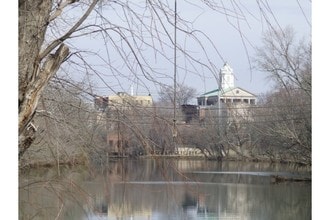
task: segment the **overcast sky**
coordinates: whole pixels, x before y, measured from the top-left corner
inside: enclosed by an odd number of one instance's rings
[[[236,19],[231,19],[226,16],[213,12],[210,10],[204,12],[195,22],[195,27],[204,31],[211,38],[223,57],[234,70],[236,80],[235,84],[253,93],[258,94],[268,91],[272,88],[265,79],[265,74],[252,70],[251,72],[248,56],[254,57],[254,49],[248,44],[250,43],[254,46],[260,46],[262,32],[267,30],[267,25],[258,7],[257,1],[235,1],[240,3],[240,8],[246,17],[246,21],[240,21],[239,26],[247,40],[242,40],[240,34],[228,21],[232,22],[234,25],[238,26]],[[311,37],[311,2],[308,0],[275,0],[267,2],[271,11],[267,11],[263,8],[266,14],[270,19],[274,27],[279,27],[292,26],[296,32],[298,38],[304,37],[308,39]],[[186,80],[186,83],[196,88],[200,93],[214,89],[217,85],[213,78],[206,80],[206,86],[199,83],[200,82]],[[181,1],[178,5],[180,13],[193,17],[196,13],[186,11],[184,6]],[[232,8],[230,1],[223,1],[228,9]],[[222,66],[224,64],[220,61],[219,65]]]
[[[296,32],[297,39],[304,37],[308,40],[311,36],[311,0],[276,0],[268,1],[264,0],[234,1],[218,1],[222,7],[228,10],[219,12],[212,10],[200,1],[189,1],[177,0],[177,7],[178,15],[183,19],[191,22],[191,28],[200,30],[208,37],[198,35],[204,45],[208,58],[213,64],[213,72],[198,66],[192,67],[184,58],[182,54],[178,52],[177,65],[178,63],[177,81],[197,90],[198,95],[217,88],[217,81],[215,76],[226,61],[233,68],[235,76],[235,85],[247,90],[257,95],[270,91],[272,85],[265,79],[267,74],[251,69],[255,46],[261,46],[261,37],[263,32],[267,30],[266,16],[275,28],[281,27],[292,26]],[[124,67],[124,61],[119,59],[113,49],[104,49],[110,46],[93,34],[93,37],[77,38],[73,39],[71,43],[81,50],[93,50],[103,58],[109,54],[112,66],[116,66],[117,73],[111,72],[108,67],[102,66],[100,58],[93,56],[86,58],[90,64],[94,65],[102,76],[102,80],[92,72],[89,76],[94,86],[92,92],[101,95],[110,95],[117,92],[130,92],[132,86],[136,95],[145,95],[149,93],[156,99],[159,91],[159,84],[145,78],[138,70],[133,74]],[[147,49],[143,51],[156,71],[161,72],[164,76],[159,75],[155,76],[157,82],[169,85],[173,85],[173,51],[167,48],[167,55],[172,61],[168,62]],[[202,48],[198,46],[194,40],[187,37],[183,32],[177,31],[177,42],[193,55],[195,59],[205,61]],[[125,19],[117,7],[108,11],[105,7],[102,14],[111,16],[111,22],[122,26]],[[82,76],[75,70],[69,70],[71,75]],[[168,33],[173,36],[173,28],[168,26]],[[168,3],[174,7],[174,0]],[[235,18],[239,13],[240,19]],[[141,2],[141,8],[144,1],[134,1]],[[165,34],[159,36],[166,38]],[[211,44],[207,38],[213,42]]]

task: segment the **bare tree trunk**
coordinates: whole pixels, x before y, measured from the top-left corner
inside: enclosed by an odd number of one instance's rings
[[[78,28],[86,19],[92,11],[99,0],[93,0],[86,11],[72,27],[64,35],[50,43],[46,48],[42,48],[45,39],[45,35],[49,22],[61,14],[62,9],[66,6],[77,2],[77,0],[67,0],[62,2],[57,8],[54,13],[50,17],[53,0],[20,0],[19,3],[19,125],[19,159],[31,145],[35,138],[34,136],[36,129],[31,122],[35,113],[36,109],[41,93],[52,77],[57,71],[62,63],[69,54],[69,48],[62,43],[75,32]],[[55,54],[51,52],[56,51]]]
[[[52,0],[20,0],[19,3],[19,107],[19,158],[30,146],[34,139],[35,128],[31,123],[41,92],[48,83],[50,79],[56,72],[69,53],[68,48],[63,44],[56,50],[55,54],[50,54],[43,60],[38,57],[43,43],[51,9]]]
[[[64,59],[66,58],[69,53],[69,50],[63,43],[57,50],[54,55],[49,55],[46,60],[42,68],[37,67],[38,69],[36,70],[38,73],[36,77],[28,83],[26,88],[21,92],[24,92],[24,95],[20,101],[19,106],[19,156],[20,158],[33,142],[36,129],[31,122],[35,112],[41,93],[46,85],[47,85],[52,76],[56,73]]]

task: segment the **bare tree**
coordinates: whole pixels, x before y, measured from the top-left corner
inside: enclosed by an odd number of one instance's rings
[[[19,137],[19,158],[28,149],[35,138],[36,127],[32,122],[40,96],[49,82],[56,73],[60,76],[64,75],[72,79],[85,78],[89,81],[96,79],[101,82],[110,91],[115,92],[124,88],[122,84],[124,80],[130,83],[134,82],[148,91],[149,87],[145,82],[150,82],[156,85],[163,85],[163,78],[171,79],[171,74],[163,72],[156,67],[157,62],[173,65],[172,53],[175,47],[185,61],[179,68],[202,77],[204,75],[196,70],[198,66],[202,66],[213,74],[217,76],[217,64],[212,63],[205,50],[204,43],[211,45],[218,55],[217,59],[222,59],[219,53],[205,33],[194,29],[192,23],[175,14],[172,3],[160,1],[144,1],[143,5],[128,1],[70,0],[48,0],[44,1],[20,0],[19,5]],[[200,59],[186,50],[185,42],[175,44],[173,33],[174,27],[202,51],[201,55],[204,59]],[[83,44],[78,44],[79,40],[85,42],[92,39],[103,44],[97,49],[85,49]],[[215,3],[205,5],[216,10],[225,11]],[[91,86],[88,90],[90,95],[95,95],[94,90]],[[191,66],[191,71],[186,68],[187,64]]]
[[[269,147],[265,151],[270,156],[276,159],[292,160],[304,163],[311,163],[311,78],[312,74],[311,67],[311,48],[310,43],[306,43],[302,41],[296,43],[292,28],[285,28],[287,29],[267,32],[263,38],[264,46],[257,50],[256,65],[263,71],[267,73],[275,82],[274,92],[265,97],[259,104],[261,108],[257,109],[256,116],[262,122],[255,126],[260,132],[260,137],[261,145]]]
[[[311,98],[311,44],[302,40],[300,42],[296,42],[294,31],[293,27],[286,27],[285,29],[271,30],[265,33],[262,39],[263,47],[257,48],[257,50],[255,62],[258,69],[265,72],[269,73],[269,77],[276,82],[276,85],[281,88],[285,88],[289,94],[291,89],[298,89],[304,91]]]
[[[183,84],[178,84],[177,86],[176,97],[176,101],[178,106],[185,104],[188,104],[188,102],[195,98],[197,93],[196,89],[185,85]],[[174,104],[174,90],[173,86],[162,86],[159,93],[159,101],[163,103],[168,103],[172,105]]]
[[[147,1],[146,6],[150,13],[148,17],[136,4],[124,2],[99,1],[98,0],[86,1],[66,0],[62,1],[58,0],[35,1],[29,0],[20,0],[19,3],[19,156],[21,157],[31,144],[35,137],[34,135],[36,128],[31,122],[35,113],[40,96],[43,90],[50,80],[58,70],[63,62],[68,59],[70,39],[92,34],[97,32],[102,34],[104,41],[108,44],[113,44],[116,51],[125,63],[130,71],[134,72],[139,68],[146,79],[153,80],[154,76],[151,75],[152,67],[146,62],[145,55],[141,52],[147,47],[153,48],[156,54],[160,54],[166,58],[164,51],[156,49],[156,45],[164,45],[165,41],[160,38],[159,34],[164,33],[166,38],[172,41],[172,38],[167,31],[167,28],[160,18],[162,12],[164,17],[169,15],[173,16],[173,10],[169,10],[169,6],[162,3],[155,3]],[[126,27],[117,25],[111,22],[109,18],[102,14],[102,7],[96,7],[98,2],[103,6],[122,8],[123,10],[122,16],[126,16],[127,23]],[[71,54],[72,66],[78,60],[82,61],[78,64],[83,68],[88,69],[101,77],[96,69],[93,69],[92,65],[86,61],[81,53],[73,50]],[[69,19],[70,10],[76,9],[78,4],[81,8],[82,15],[78,16],[74,19]],[[102,58],[114,73],[120,72],[111,64],[110,57]],[[152,37],[151,41],[145,39],[144,33],[140,32],[143,27]],[[90,14],[94,14],[94,18],[99,21],[90,21],[86,22]],[[163,31],[159,32],[156,23],[160,23]],[[121,39],[122,43],[116,43],[117,39]],[[72,59],[72,55],[76,55],[76,59]],[[152,21],[147,25],[147,20]],[[170,20],[170,25],[173,25]]]
[[[55,165],[64,163],[68,164],[85,163],[89,161],[91,157],[95,157],[102,149],[102,153],[106,139],[106,129],[97,119],[98,113],[91,104],[86,101],[83,97],[80,89],[66,85],[60,86],[52,81],[45,89],[40,99],[34,118],[34,124],[38,125],[35,141],[30,145],[32,146],[20,159],[20,166],[22,167],[37,164],[50,164]]]
[[[195,29],[193,23],[187,20],[174,12],[173,2],[161,1],[144,1],[139,4],[133,1],[67,0],[48,0],[44,1],[20,0],[19,5],[19,154],[20,158],[34,141],[37,127],[32,121],[36,111],[40,97],[46,86],[55,75],[60,83],[63,75],[73,80],[84,78],[88,86],[85,90],[89,96],[95,96],[95,90],[91,85],[93,80],[97,79],[102,86],[115,93],[119,90],[124,90],[123,81],[130,83],[134,82],[148,91],[151,83],[157,86],[165,86],[164,79],[172,79],[172,74],[159,68],[159,63],[166,65],[173,65],[173,50],[176,49],[183,62],[178,65],[178,69],[198,76],[202,79],[206,72],[199,72],[200,66],[217,80],[220,61],[225,61],[206,33]],[[246,9],[239,4],[226,4],[213,1],[202,1],[203,5],[225,16],[230,24],[237,30],[244,44],[246,38],[240,29],[240,21],[245,21],[244,13]],[[294,81],[308,92],[308,64],[304,67],[306,77],[302,78],[297,72],[290,72],[290,81]],[[187,103],[194,90],[180,95],[178,89],[179,102]],[[175,44],[173,33],[174,25],[186,42],[179,41]],[[94,48],[85,48],[85,42],[102,42]],[[186,48],[191,42],[198,51],[198,55]],[[211,58],[207,51],[210,46],[216,55]],[[264,5],[260,4],[260,9],[268,22],[264,12]],[[298,69],[293,66],[289,71]],[[237,20],[237,26],[232,22]],[[303,53],[299,53],[301,59]],[[299,66],[299,70],[303,68]]]
[[[52,77],[57,71],[62,63],[69,54],[69,49],[63,42],[69,38],[80,26],[90,13],[98,1],[94,0],[80,19],[64,34],[46,46],[45,44],[45,36],[47,29],[49,23],[57,17],[65,6],[77,2],[73,0],[62,1],[58,2],[58,7],[52,11],[53,4],[56,3],[51,0],[40,1],[28,0],[20,0],[19,3],[19,126],[19,156],[21,157],[30,146],[34,139],[35,128],[31,121],[35,113],[36,109],[41,93]]]

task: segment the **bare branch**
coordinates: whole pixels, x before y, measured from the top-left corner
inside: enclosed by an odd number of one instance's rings
[[[46,56],[53,50],[68,38],[72,35],[87,18],[89,15],[91,13],[98,2],[100,0],[93,0],[92,4],[90,5],[84,14],[72,28],[65,34],[59,38],[55,40],[42,51],[40,52],[39,56],[39,60],[41,60]]]

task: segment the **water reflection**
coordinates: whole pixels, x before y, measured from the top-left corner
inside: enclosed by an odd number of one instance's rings
[[[108,219],[150,219],[154,220],[181,219],[251,219],[255,220],[262,219],[311,219],[311,183],[290,183],[272,184],[268,175],[254,175],[258,173],[276,172],[295,174],[310,175],[310,171],[303,168],[286,165],[259,163],[245,163],[205,161],[179,160],[122,160],[110,163],[108,168],[92,171],[68,169],[62,171],[62,177],[52,182],[56,172],[46,171],[42,174],[37,171],[21,174],[20,183],[27,186],[20,189],[20,219],[56,219]],[[42,186],[30,183],[34,181],[44,182]],[[44,204],[48,211],[46,216],[42,209]]]

